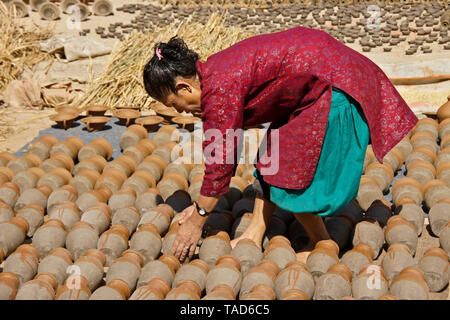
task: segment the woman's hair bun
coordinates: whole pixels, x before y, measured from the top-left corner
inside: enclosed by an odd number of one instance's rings
[[[157,48],[159,48],[162,55],[164,59],[175,60],[183,60],[187,58],[197,60],[199,59],[198,54],[188,48],[187,44],[185,43],[183,39],[174,36],[166,43],[158,43],[155,47],[155,53]]]

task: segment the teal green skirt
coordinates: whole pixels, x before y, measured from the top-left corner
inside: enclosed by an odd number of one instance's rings
[[[253,173],[263,186],[263,190],[269,190],[270,194],[268,198],[282,209],[297,213],[313,213],[323,217],[334,215],[357,196],[366,150],[369,140],[369,131],[366,119],[358,102],[341,90],[333,87],[331,104],[326,131],[320,156],[312,183],[306,189],[286,189],[273,186],[264,182],[258,170]]]

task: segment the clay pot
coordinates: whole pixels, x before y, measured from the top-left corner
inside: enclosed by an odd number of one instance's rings
[[[439,180],[435,179],[436,180],[431,180],[426,183],[423,187],[424,199],[426,204],[428,208],[431,208],[440,201],[444,199],[450,199],[450,189],[444,181]]]
[[[99,288],[93,292],[89,299],[90,300],[126,300],[130,297],[131,293],[131,289],[126,282],[120,279],[113,279],[104,286]]]
[[[82,276],[77,276],[75,277],[69,277],[67,281],[63,285],[59,287],[55,297],[56,300],[88,300],[91,294],[91,290],[89,288],[88,282],[86,278]]]
[[[101,189],[99,188],[110,189],[108,190],[112,193],[111,194],[119,190],[123,186],[125,181],[127,180],[127,176],[126,175],[122,170],[115,168],[109,168],[104,170],[101,176],[97,181],[95,185],[95,189]]]
[[[403,164],[405,159],[404,160],[403,155],[400,150],[395,147],[394,147],[387,153],[383,159],[383,163],[386,163],[391,166],[392,170],[395,172],[401,168]]]
[[[177,158],[178,158],[179,150],[180,148],[177,142],[171,141],[159,146],[154,150],[152,154],[158,155],[162,157],[167,163],[169,163],[173,161]]]
[[[6,167],[9,162],[14,160],[18,158],[17,157],[11,153],[6,151],[2,151],[1,153],[0,151],[0,167]]]
[[[154,132],[158,130],[160,124],[163,122],[164,118],[159,116],[146,116],[148,117],[140,118],[135,120],[136,123],[142,126],[146,129],[148,133]]]
[[[386,279],[382,267],[372,264],[371,264],[364,267],[360,272],[357,277],[353,279],[352,284],[352,294],[355,299],[360,300],[376,300],[388,293],[388,283]]]
[[[288,264],[285,269],[280,272],[275,280],[275,284],[274,288],[278,299],[282,298],[289,289],[295,289],[303,291],[310,300],[313,295],[315,286],[313,276],[309,272],[307,266],[300,262],[295,261]]]
[[[212,289],[210,293],[205,296],[202,300],[236,300],[236,297],[232,288],[231,288],[227,285],[219,285]],[[244,297],[240,299],[245,301]],[[273,294],[273,289],[272,292]]]
[[[426,161],[432,163],[434,163],[436,159],[436,153],[430,146],[424,145],[413,149],[415,150],[413,150],[412,154],[411,152],[406,159],[405,163],[407,168],[415,161],[420,160]]]
[[[86,169],[98,171],[96,172],[101,173],[107,164],[107,161],[102,156],[98,155],[93,155],[91,157],[79,162],[75,167],[73,173],[75,175],[77,175]]]
[[[81,212],[83,212],[100,202],[106,203],[110,197],[112,193],[109,189],[105,188],[101,188],[97,190],[91,190],[84,193],[80,195],[76,201],[76,204]]]
[[[395,214],[398,214],[402,216],[412,224],[413,224],[417,231],[419,237],[422,232],[425,218],[424,217],[424,213],[421,207],[415,204],[410,203],[406,203],[396,208]]]
[[[444,229],[441,231],[439,239],[441,247],[444,249],[448,256],[450,256],[450,220],[446,225]]]
[[[194,124],[201,121],[201,119],[197,117],[173,117],[172,120],[173,123],[177,124],[180,128],[185,129],[191,132],[194,130]]]
[[[82,256],[88,249],[92,249],[97,247],[98,238],[98,234],[94,227],[89,224],[85,222],[77,222],[72,228],[68,234],[66,241],[65,246],[70,252],[75,260]]]
[[[171,285],[175,275],[177,271],[180,267],[180,263],[176,257],[172,255],[166,255],[161,256],[158,260],[154,260],[147,263],[142,270],[140,277],[139,276],[137,287],[140,287],[147,284],[151,280],[157,278],[161,279]]]
[[[113,225],[110,229],[104,232],[100,237],[97,244],[97,248],[103,252],[106,258],[106,266],[110,266],[112,262],[124,252],[128,248],[128,244],[129,234],[128,229],[122,225]]]
[[[123,185],[131,188],[135,190],[137,195],[141,194],[150,188],[154,188],[156,186],[156,182],[154,178],[151,174],[146,171],[135,171],[137,172],[133,173],[131,177],[127,179]]]
[[[341,259],[341,263],[345,265],[351,270],[353,278],[355,278],[365,266],[372,263],[372,258],[374,255],[373,249],[367,244],[363,243],[360,243],[353,248],[353,249],[348,251],[343,255]]]
[[[430,209],[429,214],[429,220],[431,229],[435,235],[440,236],[441,232],[445,229],[445,225],[450,221],[450,204],[445,202],[441,202],[443,203],[438,203],[436,204]]]
[[[1,200],[6,204],[12,207],[14,206],[20,194],[20,190],[18,186],[13,182],[7,182],[1,185],[0,186],[0,200]]]
[[[385,242],[384,233],[378,222],[374,219],[366,218],[355,226],[353,239],[352,241],[353,247],[360,243],[365,243],[369,245],[373,249],[374,255],[372,258],[375,259],[379,255],[380,251],[383,246]]]
[[[265,285],[273,288],[275,279],[277,274],[278,274],[279,270],[278,266],[270,260],[267,260],[257,266],[250,269],[244,276],[241,284],[240,293],[240,298],[251,292],[254,287],[260,285]],[[267,262],[273,263],[274,267],[276,268],[274,272],[267,267]]]
[[[45,2],[39,6],[39,12],[41,19],[45,20],[54,21],[60,18],[61,13],[59,7],[55,4],[51,2]]]
[[[103,279],[104,270],[103,265],[99,259],[94,256],[88,255],[84,255],[75,261],[74,266],[78,267],[79,274],[75,273],[67,279],[66,283],[71,283],[76,284],[76,280],[80,281],[78,276],[84,277],[87,281],[90,291],[95,290]]]
[[[252,213],[246,213],[241,216],[235,219],[234,223],[232,227],[231,233],[230,233],[232,238],[235,239],[241,236],[245,231],[249,225],[253,216]]]
[[[166,300],[200,300],[201,291],[198,285],[193,281],[189,280],[184,280],[186,281],[181,282],[176,288],[171,290],[167,295],[165,299]]]
[[[140,227],[138,231],[133,234],[130,241],[130,248],[138,251],[142,254],[144,258],[146,263],[155,259],[159,254],[161,250],[162,245],[162,241],[159,233],[153,224],[145,224]]]
[[[89,105],[91,106],[86,106],[85,109],[86,111],[88,116],[104,116],[105,112],[109,110],[109,107],[108,107],[104,105]]]
[[[72,127],[73,123],[74,120],[78,118],[78,113],[73,113],[65,112],[63,113],[58,113],[49,117],[52,121],[56,122],[57,126],[61,129],[65,129],[66,130]]]
[[[55,292],[57,285],[57,281],[54,275],[49,273],[39,273],[34,279],[23,284],[19,289],[16,296],[15,300],[54,300]]]
[[[69,183],[71,186],[75,187],[79,196],[83,194],[88,191],[93,190],[94,187],[97,180],[100,178],[100,174],[95,170],[89,169],[83,169],[83,170],[70,180]]]
[[[428,162],[424,161],[418,160],[410,164],[407,175],[409,177],[415,179],[422,185],[423,185],[427,182],[434,179],[436,174],[436,171],[433,165]]]
[[[392,215],[392,212],[389,203],[383,199],[384,200],[375,200],[367,210],[367,211],[365,216],[373,218],[378,221],[378,222],[383,229],[388,220]]]
[[[156,144],[151,140],[150,140],[146,138],[145,139],[141,139],[138,143],[132,146],[127,147],[123,152],[123,154],[128,156],[135,160],[135,162],[139,164],[157,148]]]
[[[206,277],[209,271],[209,267],[207,263],[199,259],[195,259],[197,260],[193,260],[187,264],[182,265],[176,274],[173,280],[173,287],[177,287],[181,282],[188,280],[194,281],[200,288],[202,292],[205,289]]]
[[[240,262],[243,276],[246,274],[248,270],[259,264],[263,257],[263,255],[261,251],[252,240],[248,239],[243,239],[238,242],[236,246],[232,249],[231,254],[237,258]]]
[[[142,216],[138,224],[138,228],[139,227],[146,224],[152,224],[156,227],[159,234],[164,235],[168,229],[170,224],[171,219],[171,215],[166,213],[164,210],[161,210],[157,208],[153,209],[154,210],[146,211]]]
[[[103,157],[107,160],[109,160],[112,156],[112,154],[113,150],[111,145],[106,139],[102,138],[96,138],[86,145],[81,148],[78,153],[78,157],[79,161],[82,161],[87,159],[93,156],[94,155],[99,155]]]
[[[216,264],[209,272],[206,279],[206,285],[205,287],[207,295],[217,286],[221,284],[226,285],[233,289],[235,296],[239,293],[242,277],[240,270],[240,264],[238,259],[231,255],[227,254],[218,259]]]
[[[102,202],[100,202],[95,205],[84,211],[80,221],[86,222],[95,228],[98,234],[100,234],[107,230],[111,222],[111,211],[107,204]]]
[[[45,172],[40,168],[36,167],[32,167],[15,175],[11,181],[19,187],[21,193],[28,189],[35,188],[37,185],[37,183],[40,178]]]
[[[442,141],[450,132],[450,128],[449,123],[450,125],[450,120],[446,119],[440,122],[438,127],[439,133],[439,137]]]
[[[402,153],[403,157],[403,159],[406,159],[413,150],[413,148],[408,137],[404,137],[395,147]]]
[[[416,133],[412,136],[410,140],[413,147],[413,148],[417,148],[421,146],[427,146],[431,147],[434,151],[436,154],[439,150],[439,147],[436,141],[438,133],[437,132],[437,126],[435,135],[429,132],[420,132]]]
[[[156,278],[151,280],[145,285],[140,287],[134,291],[129,300],[164,300],[167,294],[170,290],[170,287],[168,283],[161,279]]]
[[[0,273],[0,300],[14,300],[15,297],[17,293],[17,291],[19,284],[19,279],[16,274],[15,274],[11,272],[4,272]]]
[[[290,289],[289,291],[288,289],[281,299],[282,300],[309,300],[307,295],[302,291],[297,289]]]
[[[157,185],[157,188],[164,200],[165,199],[166,199],[176,191],[178,190],[182,190],[187,191],[188,189],[188,184],[186,179],[182,176],[174,172],[171,172],[166,175],[163,178]]]
[[[119,119],[119,123],[122,125],[129,126],[135,123],[135,120],[141,116],[141,112],[137,110],[125,109],[121,109],[123,110],[114,110],[113,115]]]
[[[51,192],[51,188],[47,186],[39,186],[41,187],[26,190],[21,194],[14,205],[14,209],[17,211],[26,206],[30,204],[38,204],[45,208],[47,204],[47,199]]]
[[[53,145],[53,146],[50,151],[50,155],[52,155],[58,153],[63,153],[69,156],[73,159],[75,160],[79,151],[84,144],[83,140],[78,137],[74,136],[68,138],[64,141]]]
[[[438,138],[438,129],[439,125],[437,121],[431,118],[425,117],[427,118],[420,119],[413,130],[412,131],[413,136],[418,133],[423,132],[431,134],[435,140]]]
[[[317,280],[314,295],[314,300],[337,300],[347,296],[351,296],[351,286],[352,272],[348,267],[340,263],[338,263],[331,266],[328,271],[324,274]]]
[[[41,226],[44,222],[44,208],[41,206],[37,204],[31,204],[19,210],[16,214],[17,217],[21,217],[25,219],[28,223],[29,227],[27,234],[28,237],[32,237],[34,234],[37,228]]]
[[[41,168],[46,172],[49,172],[51,169],[60,167],[66,169],[70,172],[72,172],[74,168],[74,164],[73,159],[64,153],[56,153],[42,163],[40,167]]]
[[[57,189],[67,184],[68,184],[72,177],[71,173],[67,170],[63,168],[53,168],[48,172],[46,173],[38,180],[37,185],[38,187],[43,186],[45,185],[49,187],[53,190]]]
[[[18,278],[20,286],[34,277],[37,271],[39,262],[39,252],[33,246],[29,245],[20,245],[5,261],[3,267],[3,272],[9,272],[14,273]]]
[[[450,162],[442,162],[444,163],[440,163],[436,172],[437,172],[437,176],[436,174],[437,179],[444,181],[447,184],[447,186],[450,181]],[[450,156],[450,153],[448,153],[449,154]]]
[[[288,239],[283,236],[274,236],[270,241],[268,246],[265,250],[263,256],[265,260],[271,260],[275,262],[282,271],[285,267],[289,262],[296,261],[296,257],[295,252],[292,248]]]
[[[148,138],[148,132],[140,125],[132,125],[121,135],[120,139],[119,144],[122,150],[124,150],[131,146],[138,144],[140,140]]]
[[[131,234],[136,230],[140,219],[140,214],[138,210],[134,207],[133,206],[129,206],[129,207],[122,208],[117,210],[113,216],[112,220],[112,224],[120,224],[124,226],[128,229],[130,235]]]
[[[92,131],[98,131],[102,130],[110,119],[109,117],[99,116],[89,116],[80,120],[82,122],[86,124],[86,129],[91,132]]]
[[[224,232],[220,232],[215,235],[209,237],[204,240],[200,248],[199,254],[199,258],[204,261],[212,268],[216,263],[218,259],[224,255],[229,254],[232,249],[230,243],[230,239],[228,234]]]
[[[428,286],[431,292],[438,292],[445,288],[449,281],[449,266],[448,257],[445,251],[440,248],[430,248],[425,252],[418,265],[418,266],[423,272]]]
[[[411,178],[405,177],[406,178],[401,178],[395,182],[392,188],[392,194],[394,205],[398,206],[399,201],[406,198],[411,199],[415,204],[420,205],[423,199],[422,187],[416,180]]]
[[[391,245],[388,249],[387,253],[384,257],[382,263],[383,269],[386,274],[387,280],[392,281],[404,268],[415,265],[415,263],[410,250],[406,245],[399,243]]]
[[[56,248],[49,253],[39,264],[37,272],[40,273],[49,273],[54,275],[59,285],[63,285],[64,282],[68,276],[67,269],[72,263],[72,257],[70,253],[67,249],[63,248]]]
[[[375,179],[379,185],[380,189],[386,192],[389,188],[394,176],[394,173],[392,169],[388,164],[385,163],[381,164],[376,162],[371,164],[367,167],[367,168],[365,172],[366,175],[371,177]]]
[[[174,110],[173,108],[169,108],[161,106],[159,107],[154,109],[158,115],[163,117],[166,121],[171,122],[173,118],[179,116],[179,113]]]
[[[387,225],[385,230],[385,234],[386,242],[390,245],[396,243],[402,243],[408,246],[414,256],[417,245],[418,238],[417,231],[414,226],[407,220],[402,216],[397,215],[390,218]]]
[[[156,189],[151,188],[146,191],[142,193],[136,198],[135,205],[138,210],[142,216],[148,211],[154,208],[163,202],[163,200],[161,196]]]
[[[441,106],[438,110],[437,112],[437,116],[439,120],[440,123],[448,118],[450,118],[450,98],[448,98],[448,101]]]
[[[427,285],[425,279],[423,272],[418,268],[413,266],[403,269],[401,273],[395,277],[391,284],[390,289],[391,294],[397,298],[403,300],[429,300],[429,290]]]
[[[53,249],[63,247],[66,242],[67,233],[65,229],[64,225],[60,220],[54,219],[50,219],[43,225],[37,229],[32,239],[32,245],[39,250],[41,258],[43,258],[49,254]]]
[[[36,141],[32,143],[27,152],[27,154],[33,154],[37,156],[42,160],[43,160],[47,159],[50,155],[50,151],[53,145],[59,142],[59,140],[55,137],[51,135],[47,134],[46,134],[37,139]]]
[[[308,268],[315,281],[321,276],[328,271],[331,266],[339,262],[339,259],[337,255],[339,249],[334,241],[330,240],[324,240],[318,242],[313,251],[309,255],[306,262]]]
[[[106,275],[106,284],[115,279],[120,279],[126,282],[130,289],[134,290],[141,271],[142,264],[138,262],[143,263],[143,258],[139,252],[135,252],[141,256],[142,260],[139,262],[139,259],[133,258],[133,255],[126,255],[121,257],[114,260],[109,269]]]
[[[62,187],[54,190],[50,195],[47,201],[47,212],[48,212],[52,211],[53,207],[59,204],[59,203],[67,201],[72,202],[76,201],[77,197],[78,197],[78,193],[76,188],[70,185],[65,185]]]
[[[374,178],[364,175],[361,178],[357,199],[359,206],[365,211],[367,210],[374,200],[381,199],[383,198],[383,194],[377,182]]]
[[[26,220],[20,217],[14,217],[9,220],[0,223],[0,262],[10,253],[16,249],[19,245],[23,243],[26,237],[27,231],[28,233],[29,226]]]
[[[136,198],[136,193],[132,188],[126,187],[122,187],[120,190],[114,193],[113,194],[108,201],[108,205],[111,210],[113,216],[113,218],[115,213],[118,209],[125,208],[130,206],[134,206]]]
[[[15,214],[13,209],[2,201],[0,201],[0,222],[3,222],[8,220],[14,217]]]
[[[15,174],[20,173],[18,172],[24,171],[32,167],[38,167],[41,165],[42,161],[40,157],[34,154],[29,153],[24,156],[11,161],[7,163],[7,168],[11,169],[14,173]],[[2,169],[1,173],[5,173],[5,169]],[[11,177],[10,177],[9,181],[13,178]]]

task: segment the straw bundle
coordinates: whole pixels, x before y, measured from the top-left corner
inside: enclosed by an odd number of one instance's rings
[[[39,42],[48,39],[51,35],[51,31],[42,29],[36,25],[32,28],[26,28],[18,23],[18,21],[14,19],[16,15],[14,5],[9,11],[3,2],[0,2],[0,92],[2,92],[10,80],[16,79],[26,68],[30,68],[43,60],[50,58],[48,54],[40,51]]]
[[[145,33],[133,33],[113,52],[110,62],[101,75],[87,86],[87,93],[79,100],[75,101],[72,105],[81,106],[92,104],[100,104],[113,107],[124,105],[140,106],[141,109],[149,109],[154,100],[148,96],[143,86],[142,75],[145,65],[152,56],[154,47],[157,42],[167,41],[173,36],[177,35],[184,39],[188,46],[199,54],[202,60],[212,54],[224,49],[241,40],[254,35],[238,27],[225,27],[223,15],[213,14],[206,24],[185,22],[180,25],[172,24],[164,28],[157,29],[153,32]]]

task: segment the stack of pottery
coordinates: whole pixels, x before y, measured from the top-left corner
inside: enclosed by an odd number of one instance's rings
[[[442,247],[449,257],[450,255],[450,220],[445,226],[440,235],[439,239],[441,247]]]
[[[153,115],[154,116],[149,116],[137,119],[136,118],[136,123],[142,126],[146,129],[148,133],[154,132],[158,130],[160,124],[163,122],[164,118],[159,116]]]
[[[58,219],[63,223],[66,230],[70,230],[75,224],[80,221],[81,215],[77,206],[74,202],[70,201],[62,201],[52,207],[51,209],[47,210],[48,216],[51,219]]]
[[[206,295],[201,299],[204,300],[236,300],[236,296],[234,293],[233,289],[227,285],[220,284],[215,287]],[[256,294],[256,292],[252,290],[248,295],[242,296],[240,300],[248,300],[250,294]],[[255,300],[264,300],[264,298],[260,298],[259,296],[255,298],[257,299]],[[260,286],[255,286],[254,289],[258,289],[256,288]],[[270,298],[266,300],[275,300]]]
[[[381,199],[383,198],[383,194],[378,182],[373,178],[364,174],[361,178],[360,184],[358,192],[357,200],[361,208],[365,211],[367,210],[374,200]]]
[[[437,121],[431,118],[426,117],[419,120],[416,125],[413,129],[411,133],[412,134],[411,139],[415,135],[420,132],[425,132],[431,135],[434,139],[435,140],[438,138],[439,134],[439,125]]]
[[[376,160],[373,150],[372,146],[370,143],[367,147],[366,151],[365,156],[363,167],[363,172],[365,172],[367,167]]]
[[[276,236],[270,239],[268,247],[264,251],[263,258],[266,260],[271,260],[275,262],[281,270],[284,269],[289,262],[296,261],[297,258],[294,250],[293,250],[289,240],[283,236]]]
[[[3,222],[8,220],[14,217],[14,210],[8,205],[2,201],[0,199],[0,222]]]
[[[439,135],[439,137],[442,141],[450,132],[450,119],[449,121],[448,118],[439,123],[438,129]]]
[[[432,208],[436,204],[442,200],[450,199],[450,189],[444,181],[435,179],[427,182],[423,187],[424,199],[426,204],[428,208]]]
[[[0,167],[0,184],[11,182],[14,178],[16,174],[15,173],[12,169],[5,167]]]
[[[249,270],[260,263],[263,257],[261,250],[252,240],[248,239],[241,239],[232,250],[231,254],[237,258],[240,262],[242,274],[245,276],[248,270]]]
[[[107,204],[102,202],[100,202],[84,211],[80,220],[89,224],[96,229],[97,233],[100,234],[107,230],[111,223],[111,211]]]
[[[411,178],[405,177],[397,180],[394,184],[392,188],[392,196],[394,204],[397,206],[401,205],[402,203],[406,203],[405,201],[419,205],[422,203],[423,197],[423,191],[422,187],[418,181]]]
[[[403,300],[429,300],[429,289],[426,282],[425,277],[422,271],[418,267],[411,266],[403,269],[393,280],[390,286],[390,293],[397,298]]]

